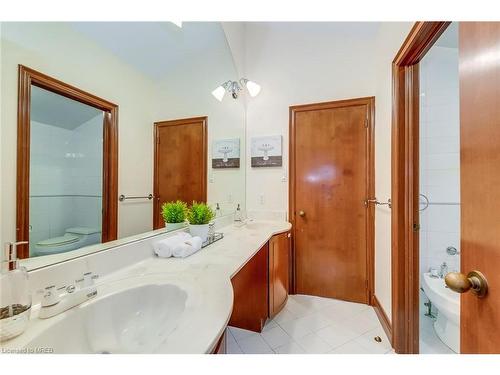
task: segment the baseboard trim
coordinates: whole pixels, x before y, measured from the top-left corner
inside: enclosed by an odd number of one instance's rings
[[[378,318],[390,342],[392,347],[393,347],[392,342],[392,328],[391,323],[388,318],[386,313],[379,301],[375,295],[373,295],[372,300],[372,305],[374,308]]]

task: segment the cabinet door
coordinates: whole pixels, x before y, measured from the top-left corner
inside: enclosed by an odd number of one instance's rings
[[[288,297],[289,287],[289,264],[290,258],[289,233],[284,233],[272,237],[270,241],[270,305],[270,317],[274,317],[285,305]]]
[[[230,320],[229,325],[257,332],[261,332],[264,325],[267,319],[269,309],[268,304],[269,300],[268,291],[268,244],[266,243],[243,267],[231,280],[233,287],[234,298],[233,305],[233,311]]]

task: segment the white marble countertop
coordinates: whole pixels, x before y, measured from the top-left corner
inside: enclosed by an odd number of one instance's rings
[[[224,233],[224,238],[218,241],[187,258],[159,258],[153,255],[139,262],[106,275],[98,280],[96,286],[105,297],[107,288],[111,285],[121,282],[131,286],[148,280],[154,282],[177,282],[192,285],[192,292],[197,295],[187,307],[174,331],[169,334],[165,341],[153,351],[157,353],[210,353],[214,348],[228,323],[232,310],[233,292],[230,280],[273,235],[288,231],[291,227],[290,222],[264,221],[258,220],[239,227],[231,225],[219,229]],[[1,348],[10,349],[28,347],[39,334],[59,322],[80,307],[94,302],[92,300],[52,318],[43,320],[37,318],[39,306],[34,306],[29,326],[23,334],[2,344]]]

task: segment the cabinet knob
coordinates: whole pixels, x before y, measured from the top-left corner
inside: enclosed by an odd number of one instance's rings
[[[298,214],[300,215],[298,216],[304,217],[305,216],[305,212],[302,210],[300,210]]]

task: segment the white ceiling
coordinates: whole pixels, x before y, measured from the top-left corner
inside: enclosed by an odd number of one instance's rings
[[[258,22],[252,24],[260,26],[269,30],[285,30],[292,35],[295,33],[306,33],[311,34],[315,33],[329,35],[333,35],[359,39],[361,38],[370,39],[375,38],[383,22]]]
[[[237,22],[225,23],[224,28],[220,22],[183,22],[181,29],[170,22],[70,22],[69,27],[96,43],[147,76],[154,80],[158,80],[164,78],[171,72],[175,73],[178,69],[192,62],[191,60],[208,59],[218,56],[233,60],[233,54],[238,63],[238,48],[233,52],[229,46],[226,36],[229,30],[238,30],[244,34],[245,25],[249,22]],[[312,35],[317,34],[342,36],[349,40],[374,40],[381,25],[381,22],[260,22],[251,24],[269,32],[276,30],[286,30],[292,38],[294,34],[303,34]],[[240,75],[244,69],[240,66]]]
[[[101,110],[95,108],[35,86],[32,86],[31,95],[31,120],[45,124],[55,126],[69,130],[72,130],[100,114],[102,114]]]
[[[223,29],[219,22],[183,22],[182,29],[170,22],[74,22],[68,24],[71,28],[87,37],[102,47],[110,51],[122,60],[133,66],[137,70],[154,80],[164,78],[170,71],[174,71],[190,59],[203,59],[203,54],[218,52],[228,54],[230,53]]]

